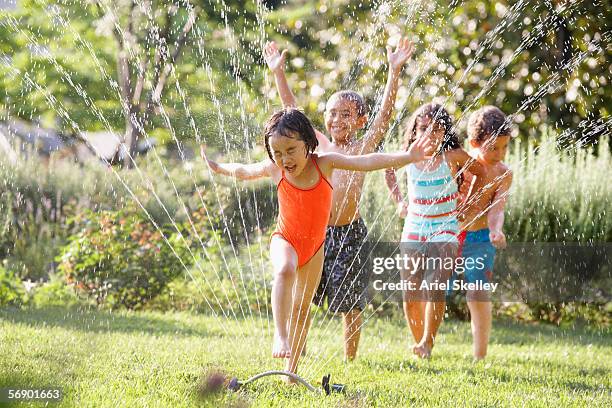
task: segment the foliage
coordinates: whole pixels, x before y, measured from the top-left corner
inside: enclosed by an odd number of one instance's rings
[[[25,292],[21,279],[2,265],[0,265],[0,306],[6,306],[8,305],[19,306],[23,303]]]
[[[497,305],[495,313],[499,316],[509,317],[516,321],[531,322],[540,321],[550,323],[557,325],[564,325],[575,324],[576,322],[585,323],[593,327],[609,328],[612,323],[612,302],[604,303],[588,303],[572,302],[559,304],[551,303],[542,303],[526,304],[517,302],[507,304]]]
[[[418,44],[414,59],[406,69],[406,78],[398,93],[398,106],[402,107],[398,120],[432,98],[441,99],[458,119],[460,129],[464,126],[470,111],[484,105],[496,105],[505,112],[513,114],[521,136],[539,137],[545,125],[564,130],[574,130],[571,138],[593,141],[610,131],[611,95],[604,90],[611,80],[608,68],[610,56],[609,18],[600,10],[607,5],[603,1],[543,2],[530,0],[514,2],[454,1],[430,2],[323,2],[313,1],[279,5],[266,17],[277,33],[270,33],[272,37],[289,49],[293,63],[288,66],[289,81],[296,94],[299,103],[320,126],[325,101],[331,93],[344,88],[351,88],[362,92],[372,103],[378,98],[386,74],[384,45],[397,40],[399,35],[408,35]],[[270,83],[264,85],[264,94],[268,96]]]
[[[128,308],[139,308],[162,291],[166,284],[179,274],[185,266],[182,262],[188,262],[189,241],[185,240],[180,231],[172,233],[169,229],[158,229],[135,210],[128,207],[117,211],[86,212],[74,219],[80,226],[81,230],[71,237],[58,258],[61,262],[58,270],[65,275],[68,283],[74,284],[77,289],[95,298],[99,305],[103,303],[112,307],[124,306]]]
[[[120,61],[133,85],[144,79],[141,93],[133,92],[134,99],[149,97],[166,62],[172,69],[154,115],[145,121],[145,134],[165,135],[163,141],[195,139],[232,151],[245,149],[256,143],[258,129],[271,110],[280,104],[272,89],[274,84],[261,61],[259,49],[266,39],[273,39],[290,50],[292,61],[287,68],[290,84],[309,116],[321,127],[325,100],[332,92],[346,87],[361,91],[374,107],[386,74],[384,45],[394,42],[403,33],[417,41],[417,52],[398,93],[398,122],[425,101],[441,97],[463,127],[470,110],[490,103],[513,115],[521,136],[538,136],[546,125],[573,132],[572,138],[592,141],[610,131],[611,94],[604,92],[610,81],[609,23],[604,1],[540,2],[535,0],[486,2],[482,1],[396,2],[366,0],[361,2],[308,0],[297,2],[268,1],[257,3],[234,0],[218,3],[202,1],[180,2],[157,0],[143,3],[128,1],[86,3],[69,0],[22,0],[15,11],[4,12],[0,30],[0,52],[5,63],[0,65],[0,91],[5,97],[1,108],[6,115],[33,120],[73,133],[77,130],[117,130],[122,134],[129,122],[122,108]],[[173,47],[191,9],[198,15],[181,52],[172,60]]]
[[[155,134],[157,128],[167,128],[165,133],[184,139],[228,132],[239,134],[252,128],[252,117],[256,106],[244,89],[240,79],[244,65],[253,60],[249,53],[254,48],[244,45],[242,39],[222,35],[223,31],[236,30],[246,37],[254,30],[256,7],[239,1],[225,1],[223,8],[205,1],[180,2],[160,0],[137,4],[132,1],[99,1],[85,4],[72,0],[19,0],[16,10],[3,12],[0,27],[0,54],[6,63],[0,65],[0,91],[5,97],[0,109],[7,116],[39,121],[48,127],[57,127],[68,135],[95,130],[116,131],[127,136],[130,129],[136,126],[144,135]],[[181,38],[192,13],[195,17],[195,25]],[[239,113],[238,107],[244,107],[250,114]],[[217,87],[224,87],[224,94],[216,94]],[[240,55],[240,59],[233,59],[231,55]]]
[[[64,277],[58,274],[51,274],[47,281],[34,285],[27,295],[27,305],[36,308],[57,307],[68,308],[87,305],[87,299],[78,295],[74,288],[74,285],[67,285]]]
[[[612,185],[604,180],[612,179],[612,156],[606,145],[607,139],[602,137],[600,144],[594,149],[576,149],[570,152],[562,152],[551,138],[546,138],[539,144],[531,143],[525,148],[518,142],[507,163],[514,171],[514,183],[507,208],[505,225],[511,242],[612,242],[612,220],[608,215],[612,202]]]
[[[215,247],[212,243],[208,248],[208,256],[204,259],[200,259],[191,267],[186,275],[178,277],[173,281],[169,283],[165,291],[154,299],[147,307],[156,310],[171,310],[180,311],[187,310],[234,318],[270,316],[270,296],[272,276],[269,261],[266,235],[247,247],[242,245],[235,252],[230,248]]]
[[[120,208],[132,199],[120,181],[108,171],[96,163],[80,166],[73,163],[52,161],[48,166],[35,158],[11,164],[7,161],[0,159],[0,251],[0,258],[8,259],[11,269],[17,272],[22,279],[37,280],[44,277],[55,268],[53,260],[69,235],[74,232],[74,225],[69,225],[66,220],[87,209],[94,210]],[[162,217],[157,209],[155,200],[146,196],[138,185],[138,177],[134,174],[124,173],[119,176],[128,184],[154,216]],[[171,204],[166,201],[166,205],[172,208]],[[164,198],[168,195],[159,194]]]

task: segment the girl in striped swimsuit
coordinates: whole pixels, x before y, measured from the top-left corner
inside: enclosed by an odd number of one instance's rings
[[[425,282],[429,285],[434,282],[448,283],[457,253],[459,227],[456,214],[459,182],[464,168],[475,174],[482,174],[482,167],[461,148],[457,137],[453,131],[453,122],[448,112],[440,104],[430,103],[419,108],[411,117],[405,134],[404,151],[417,139],[426,138],[430,145],[429,154],[433,154],[433,158],[409,165],[406,170],[408,178],[408,203],[404,200],[398,187],[395,172],[387,169],[386,181],[394,199],[398,205],[399,215],[405,219],[401,240],[402,255],[414,258],[419,257],[421,261],[413,270],[401,270],[402,279],[415,283],[412,288],[404,292],[403,308],[408,325],[414,338],[413,353],[422,358],[429,358],[439,326],[443,318],[445,307],[445,292],[443,288],[425,289],[421,290],[421,284]]]

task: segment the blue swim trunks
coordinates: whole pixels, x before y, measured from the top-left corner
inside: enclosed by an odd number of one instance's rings
[[[491,244],[489,236],[490,229],[486,228],[475,231],[463,231],[458,235],[459,243],[459,248],[458,255],[463,261],[457,261],[455,271],[451,280],[451,289],[454,279],[461,278],[467,283],[477,283],[481,284],[491,282],[493,275],[493,269],[496,251],[496,248]]]

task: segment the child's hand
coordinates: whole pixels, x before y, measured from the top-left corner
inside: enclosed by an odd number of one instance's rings
[[[410,155],[410,162],[414,163],[429,159],[431,158],[431,147],[430,145],[431,143],[428,137],[420,137],[413,142],[410,146],[408,150],[408,154]]]
[[[201,149],[200,150],[201,156],[203,159],[208,165],[213,172],[218,173],[219,171],[219,164],[209,159],[206,154],[206,149],[204,145],[201,145]]]
[[[286,56],[288,51],[285,48],[280,54],[277,46],[275,42],[271,41],[272,42],[267,42],[264,48],[264,58],[268,66],[272,72],[276,72],[279,70],[284,70]]]
[[[398,214],[400,218],[406,218],[406,217],[408,213],[408,203],[404,202],[406,201],[402,201],[398,203],[397,210]]]
[[[414,50],[414,44],[406,37],[402,37],[399,42],[394,52],[391,46],[386,46],[387,52],[387,56],[389,64],[390,69],[396,72],[399,72],[407,61],[410,59]]]
[[[501,231],[490,231],[489,238],[493,246],[498,249],[503,249],[505,248],[507,244],[505,234]]]

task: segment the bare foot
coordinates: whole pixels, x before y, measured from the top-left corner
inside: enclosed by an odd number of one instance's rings
[[[272,354],[273,358],[289,358],[291,354],[290,347],[287,339],[279,336],[275,334],[274,339]]]
[[[425,342],[420,342],[422,343],[416,344],[414,345],[412,349],[414,354],[420,358],[423,359],[430,359],[433,346],[434,345],[430,345]]]
[[[344,356],[343,362],[346,363],[351,363],[355,360],[356,356]]]

